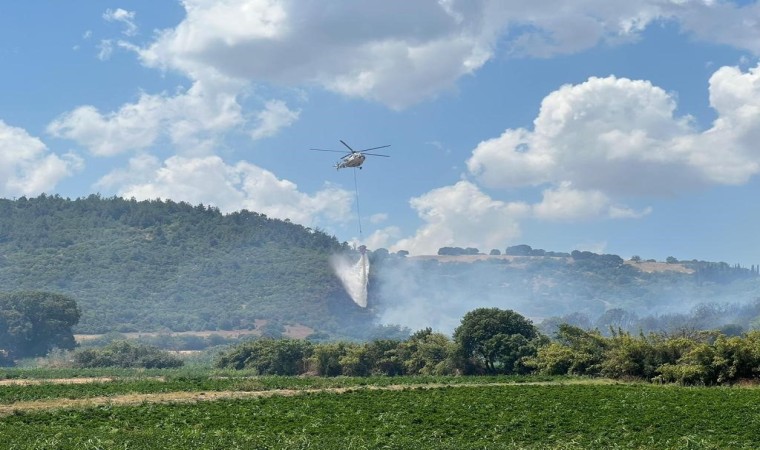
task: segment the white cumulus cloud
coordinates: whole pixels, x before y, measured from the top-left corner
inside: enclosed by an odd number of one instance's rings
[[[760,172],[760,150],[756,144],[760,139],[760,70],[760,66],[744,71],[736,67],[722,67],[711,76],[709,85],[710,103],[718,116],[709,128],[700,131],[689,116],[676,116],[676,96],[646,81],[613,77],[592,77],[580,84],[562,86],[544,99],[532,128],[507,129],[498,137],[481,142],[473,151],[466,165],[475,182],[461,181],[454,185],[436,189],[412,200],[411,204],[424,223],[413,237],[400,240],[393,246],[417,253],[435,252],[440,247],[450,245],[481,248],[500,247],[519,235],[519,224],[525,219],[576,221],[580,220],[640,218],[652,213],[651,207],[636,209],[626,205],[627,201],[679,194],[701,187],[744,184]],[[502,189],[506,196],[518,189],[541,189],[541,199],[534,204],[514,203],[485,195],[474,182],[492,189]]]
[[[691,1],[671,2],[668,6],[671,14],[677,18],[682,28],[692,33],[698,38],[706,41],[720,43],[747,50],[756,55],[760,55],[760,7],[760,3],[755,2],[705,1]]]
[[[466,181],[461,181],[452,186],[435,189],[419,197],[411,199],[410,203],[424,223],[414,236],[402,239],[392,246],[393,250],[407,250],[413,254],[436,254],[439,248],[449,246],[484,248],[499,248],[520,234],[519,221],[530,214],[530,206],[521,202],[509,203],[493,199],[484,193],[473,183]]]
[[[253,86],[265,84],[301,89],[316,86],[342,94],[377,101],[394,108],[403,108],[454,89],[457,80],[480,69],[499,52],[543,56],[581,51],[601,43],[633,39],[655,21],[675,21],[697,38],[725,42],[760,54],[757,26],[760,11],[757,5],[739,6],[729,2],[665,2],[661,0],[640,0],[622,3],[603,0],[586,0],[570,4],[558,1],[519,3],[496,0],[393,0],[381,3],[340,0],[182,0],[186,15],[175,27],[158,31],[146,45],[108,39],[101,41],[100,58],[107,59],[115,45],[135,52],[146,66],[176,71],[187,76],[193,87],[176,93],[141,93],[138,99],[112,111],[102,111],[93,105],[85,105],[60,115],[48,128],[52,135],[74,140],[99,156],[149,148],[164,136],[184,154],[207,154],[217,145],[221,134],[241,125],[248,129],[255,140],[271,135],[296,121],[300,113],[280,100],[272,100],[258,112],[243,114],[239,98]],[[543,182],[544,164],[558,164],[543,152],[530,151],[530,158],[512,158],[525,169],[523,182]],[[124,25],[124,34],[131,38],[137,33],[136,12],[118,8],[105,11],[103,19]],[[646,139],[658,136],[612,131],[604,137],[621,147],[647,145]],[[508,130],[503,140],[521,140],[525,130]],[[689,155],[698,165],[700,157]],[[575,187],[585,188],[575,179]],[[255,123],[245,123],[250,116]]]
[[[556,188],[544,190],[542,201],[532,206],[534,216],[540,219],[549,220],[578,220],[602,218],[620,219],[625,218],[639,218],[650,213],[650,208],[640,211],[636,211],[628,207],[615,204],[605,193],[596,190],[584,191],[574,189],[570,182],[563,182]]]
[[[375,250],[379,248],[386,248],[403,236],[400,228],[396,226],[388,226],[374,231],[371,235],[362,242],[357,242],[358,245],[365,244],[370,250]]]
[[[290,126],[297,120],[300,114],[300,110],[295,111],[288,108],[285,102],[278,100],[271,100],[266,103],[264,109],[257,114],[257,123],[251,135],[254,140],[272,136],[278,133],[280,129]]]
[[[601,193],[612,197],[666,195],[680,192],[694,187],[715,184],[741,184],[760,171],[760,152],[755,144],[760,137],[760,67],[745,72],[733,67],[722,67],[710,79],[710,103],[719,115],[709,129],[702,131],[695,128],[690,118],[675,116],[676,102],[672,95],[646,81],[612,77],[592,78],[581,84],[563,86],[545,98],[532,129],[507,129],[500,137],[479,143],[467,163],[469,170],[481,182],[490,187],[511,187],[570,184],[576,190]]]
[[[186,0],[183,4],[187,13],[186,19],[175,28],[164,30],[156,41],[139,52],[143,61],[150,66],[174,68],[197,78],[210,67],[223,76],[255,82],[292,85],[317,85],[340,93],[379,101],[393,107],[403,107],[452,87],[457,78],[479,68],[491,55],[491,45],[496,36],[485,22],[484,11],[450,2],[447,8],[434,1],[391,1],[380,4],[343,1],[235,0],[222,1]]]
[[[197,79],[210,71],[228,77],[252,82],[294,86],[315,85],[346,95],[378,101],[394,108],[403,108],[454,88],[458,79],[479,69],[499,52],[544,57],[581,51],[605,42],[614,43],[637,39],[640,32],[655,22],[673,21],[697,38],[726,43],[760,53],[757,22],[760,17],[760,9],[755,5],[741,7],[729,2],[670,2],[659,0],[639,0],[627,2],[588,0],[570,3],[556,0],[530,3],[495,0],[391,0],[380,3],[343,0],[183,0],[186,18],[174,28],[163,30],[154,42],[137,50],[144,63],[150,66],[176,69]]]
[[[697,151],[680,145],[681,139],[694,133],[689,117],[674,117],[676,103],[670,94],[646,81],[632,80],[612,76],[604,78],[593,77],[578,85],[567,85],[548,95],[543,101],[533,129],[507,129],[501,136],[479,144],[467,162],[470,172],[486,185],[492,187],[513,187],[570,182],[575,189],[599,191],[610,194],[642,195],[676,191],[685,186],[709,181],[704,169],[689,163],[689,154]]]
[[[28,134],[24,129],[8,125],[0,119],[0,196],[36,195],[45,192],[51,192],[58,182],[72,175],[83,167],[83,162],[81,158],[72,153],[61,156],[50,152],[45,144],[39,139]]]
[[[56,118],[48,126],[48,132],[55,136],[73,140],[86,147],[95,155],[110,156],[125,152],[149,148],[162,136],[168,137],[181,153],[204,153],[210,150],[220,134],[242,123],[241,107],[237,101],[235,88],[230,86],[210,85],[197,81],[189,89],[176,95],[142,93],[136,102],[123,105],[119,110],[103,113],[91,105],[81,106]]]
[[[346,221],[350,219],[353,197],[351,192],[328,184],[312,195],[298,191],[297,185],[287,180],[277,178],[273,173],[247,162],[228,164],[217,156],[196,157],[192,158],[177,156],[171,157],[162,162],[153,156],[139,155],[132,158],[128,168],[112,172],[101,179],[97,186],[116,190],[121,196],[143,200],[160,198],[217,206],[223,213],[246,209],[265,214],[272,217],[312,226],[334,221]]]

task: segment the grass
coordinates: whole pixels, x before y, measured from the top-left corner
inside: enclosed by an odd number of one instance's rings
[[[64,398],[77,399],[134,394],[157,394],[175,392],[261,391],[279,389],[296,390],[319,389],[406,384],[421,385],[427,384],[520,383],[565,380],[569,382],[579,380],[571,377],[527,377],[523,376],[503,377],[450,377],[436,376],[402,377],[291,377],[273,376],[259,377],[250,372],[244,371],[201,369],[171,369],[149,370],[127,369],[7,369],[0,372],[0,382],[11,380],[16,383],[0,387],[0,405],[11,405],[18,402]],[[59,382],[66,379],[75,380],[92,380],[85,385]]]
[[[544,379],[505,377],[306,378],[273,377],[251,378],[236,376],[220,379],[218,373],[196,374],[195,378],[164,371],[164,381],[122,378],[112,382],[69,386],[72,390],[50,392],[41,397],[37,386],[18,386],[36,393],[27,397],[58,399],[95,397],[99,389],[115,389],[104,394],[112,396],[131,390],[149,395],[160,386],[170,386],[171,393],[232,392],[242,387],[246,392],[288,389],[301,395],[279,395],[184,403],[157,403],[147,400],[123,407],[115,403],[39,411],[20,411],[0,419],[0,449],[63,448],[196,449],[200,448],[251,449],[352,449],[551,449],[614,448],[700,449],[755,448],[760,440],[760,388],[691,388],[564,378],[551,381]],[[66,386],[50,384],[44,386],[55,389]]]

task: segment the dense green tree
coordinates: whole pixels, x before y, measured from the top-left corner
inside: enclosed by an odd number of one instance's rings
[[[405,341],[390,339],[379,339],[364,343],[352,342],[329,342],[314,344],[308,341],[287,339],[260,339],[239,344],[220,354],[215,363],[217,368],[252,369],[259,374],[296,375],[306,373],[310,373],[322,376],[359,376],[382,375],[388,376],[426,374],[453,374],[456,370],[454,343],[444,335],[427,329],[415,334]]]
[[[154,346],[137,344],[127,341],[115,341],[103,348],[97,349],[88,349],[77,351],[74,355],[74,366],[85,368],[111,367],[130,368],[172,368],[181,367],[184,363],[182,359]]]
[[[521,244],[519,245],[511,246],[506,248],[505,253],[506,255],[519,256],[530,256],[533,249],[530,245]]]
[[[333,343],[323,343],[315,345],[311,358],[311,365],[315,373],[320,376],[334,377],[342,375],[343,369],[340,361],[343,356],[345,356],[349,348],[358,345],[342,342],[337,342]]]
[[[656,369],[667,361],[662,361],[656,349],[656,343],[649,340],[643,335],[636,337],[627,332],[621,332],[615,334],[610,340],[610,345],[605,355],[605,359],[602,365],[602,374],[614,378],[631,378],[650,379],[656,375]]]
[[[81,314],[76,301],[65,295],[47,292],[15,292],[13,293],[0,293],[0,349],[5,350],[11,357],[16,358],[46,355],[52,348],[73,349],[76,345],[71,327],[77,324]]]
[[[742,337],[730,337],[719,335],[713,344],[703,343],[696,345],[677,362],[673,368],[665,368],[677,374],[684,370],[683,367],[690,368],[695,373],[689,381],[708,385],[717,384],[731,384],[743,379],[756,379],[760,374],[760,332],[754,331]],[[663,375],[674,375],[666,370]],[[683,381],[681,380],[668,380],[672,381]]]
[[[757,338],[759,334],[755,333],[752,337],[743,338],[735,336],[728,336],[720,335],[714,343],[715,353],[712,363],[713,370],[716,374],[716,382],[722,384],[730,384],[742,379],[750,379],[760,375],[760,362],[758,344]]]
[[[477,248],[469,247],[465,248],[457,247],[443,247],[438,249],[438,255],[460,256],[465,255],[475,255],[479,254],[479,250]]]
[[[556,340],[547,346],[538,349],[536,357],[531,359],[529,365],[541,373],[555,375],[564,374],[587,375],[597,375],[601,373],[606,352],[609,347],[609,341],[597,331],[587,331],[581,328],[567,324],[561,324],[556,335]]]
[[[652,333],[635,335],[622,331],[614,332],[611,337],[602,336],[598,331],[588,331],[566,324],[561,324],[553,342],[538,349],[536,356],[524,360],[527,367],[541,374],[559,375],[563,374],[600,375],[616,379],[639,379],[663,382],[710,385],[735,383],[744,379],[756,380],[760,375],[760,332],[751,332],[741,336],[727,336],[719,332],[711,331],[673,335]]]
[[[217,368],[250,369],[260,375],[298,375],[306,372],[308,361],[313,351],[313,344],[307,340],[291,339],[259,339],[254,341],[247,342],[237,346],[219,355],[215,363]]]
[[[575,374],[579,373],[578,366],[582,367],[586,365],[582,363],[578,365],[579,361],[583,361],[585,355],[580,354],[576,352],[571,348],[557,342],[552,342],[538,349],[535,356],[526,360],[526,365],[538,373],[545,375],[558,375]]]
[[[528,345],[530,341],[539,337],[537,330],[530,320],[511,310],[503,310],[496,308],[480,308],[469,312],[462,318],[460,326],[454,331],[454,340],[459,346],[463,356],[472,360],[477,364],[482,364],[487,372],[494,373],[514,373],[517,369],[516,364],[521,358],[529,356],[537,347]]]
[[[363,344],[356,345],[350,346],[346,349],[346,352],[339,359],[339,364],[341,365],[343,375],[350,376],[368,376],[372,374],[373,362],[369,354],[367,346]]]
[[[668,363],[661,365],[658,369],[658,375],[652,380],[661,383],[677,383],[683,385],[705,385],[707,378],[707,367],[696,364],[681,363],[675,364]]]
[[[371,374],[395,376],[404,374],[404,365],[400,350],[401,341],[389,339],[381,339],[375,340],[365,344],[367,356]]]
[[[337,357],[337,361],[343,375],[352,376],[387,375],[391,376],[404,374],[404,366],[400,349],[400,341],[385,339],[381,339],[363,343],[347,344],[342,347],[328,349],[332,356]],[[324,352],[320,349],[324,344],[319,344],[316,353],[325,357]],[[329,364],[334,364],[330,357]]]
[[[415,333],[406,341],[402,343],[400,347],[405,373],[409,375],[441,375],[455,373],[455,360],[456,346],[450,338],[443,334],[433,332],[431,328],[426,328]]]

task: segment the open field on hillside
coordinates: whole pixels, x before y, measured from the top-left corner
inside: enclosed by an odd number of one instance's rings
[[[193,336],[205,338],[215,335],[227,338],[237,338],[256,337],[261,335],[261,328],[267,324],[268,320],[256,319],[254,330],[223,330],[201,331],[169,332],[136,332],[120,333],[120,335],[127,339],[137,339],[145,337],[152,337],[165,336],[172,337]],[[289,325],[283,325],[285,331],[281,334],[286,338],[301,339],[305,338],[314,332],[312,328],[302,325]],[[80,344],[104,337],[104,334],[74,334],[76,342]]]
[[[0,423],[0,448],[18,449],[151,448],[174,449],[203,448],[321,448],[382,448],[489,449],[532,448],[568,449],[573,448],[755,448],[760,439],[760,388],[689,388],[566,378],[561,379],[468,377],[384,378],[312,378],[252,377],[242,374],[170,372],[156,373],[120,372],[107,381],[78,384],[45,383],[2,387],[0,400],[4,413]],[[78,373],[91,379],[103,373]],[[46,372],[47,380],[64,378]]]
[[[428,261],[432,260],[441,263],[470,263],[478,261],[495,261],[500,260],[509,262],[514,267],[524,267],[530,262],[550,259],[565,262],[571,265],[572,259],[568,257],[521,256],[509,255],[494,255],[478,254],[476,255],[421,255],[407,257],[411,260]],[[632,266],[643,272],[649,273],[664,272],[674,272],[688,274],[694,273],[694,270],[684,266],[683,264],[661,262],[625,260],[625,264]]]

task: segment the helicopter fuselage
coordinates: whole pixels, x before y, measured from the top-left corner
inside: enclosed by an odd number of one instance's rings
[[[391,145],[386,145],[364,149],[365,150],[355,150],[342,140],[339,141],[350,151],[348,152],[326,149],[321,149],[315,148],[309,149],[315,151],[344,153],[340,160],[333,166],[337,169],[348,168],[357,168],[361,169],[367,155],[383,157],[389,157],[389,155],[374,153],[369,153],[369,151],[389,147]]]
[[[335,165],[336,169],[355,167],[361,167],[366,158],[361,152],[355,152],[347,155],[343,158]]]

